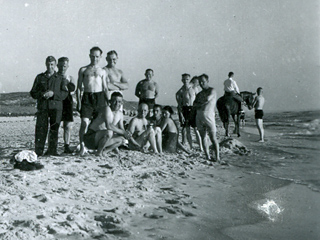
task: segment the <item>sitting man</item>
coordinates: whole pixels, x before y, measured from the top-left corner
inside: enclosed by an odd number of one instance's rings
[[[86,147],[90,149],[97,149],[97,155],[102,156],[103,151],[108,152],[128,142],[124,139],[130,139],[132,135],[125,131],[123,125],[123,114],[120,110],[123,100],[122,94],[118,92],[114,92],[111,97],[110,105],[103,108],[99,112],[97,118],[93,119],[88,128],[87,132],[84,136],[84,142]]]
[[[240,92],[236,82],[237,81],[233,80],[234,73],[233,72],[229,72],[228,77],[229,78],[224,81],[224,87],[225,95],[223,96],[232,96],[239,104],[239,112],[241,112],[243,108],[242,103],[244,103],[244,102],[241,96],[240,97]]]
[[[148,124],[148,120],[145,118],[148,114],[149,109],[147,103],[141,102],[138,107],[138,115],[131,120],[128,127],[128,131],[132,134],[132,138],[129,139],[129,143],[128,148],[134,150],[141,150],[143,151],[145,146],[149,143],[154,153],[162,153],[162,142],[161,129],[158,127],[153,128],[152,126]]]
[[[155,104],[153,107],[153,116],[148,118],[149,121],[151,125],[153,125],[155,127],[160,127],[162,120],[162,109],[161,105]]]

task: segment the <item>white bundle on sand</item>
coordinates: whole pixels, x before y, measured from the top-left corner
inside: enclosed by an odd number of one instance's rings
[[[44,167],[37,158],[37,154],[33,151],[29,150],[23,150],[16,154],[15,154],[11,160],[11,161],[14,165],[14,168],[26,171],[36,170],[41,169]]]

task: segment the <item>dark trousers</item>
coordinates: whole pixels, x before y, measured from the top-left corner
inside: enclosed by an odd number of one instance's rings
[[[51,109],[49,110],[42,110],[37,112],[37,116],[35,132],[35,151],[38,156],[44,155],[43,154],[46,140],[48,132],[48,127],[49,129],[49,135],[48,152],[50,153],[54,153],[57,151],[58,137],[58,133],[62,115],[62,110]]]

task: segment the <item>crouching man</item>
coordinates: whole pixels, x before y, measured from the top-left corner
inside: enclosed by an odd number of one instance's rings
[[[131,120],[128,127],[128,131],[132,134],[132,139],[131,137],[128,145],[131,150],[139,150],[143,151],[145,146],[149,144],[154,153],[162,153],[162,135],[160,127],[154,127],[148,123],[147,117],[149,110],[147,103],[141,102],[138,107],[138,115]]]
[[[106,153],[124,144],[126,144],[131,137],[130,133],[124,130],[123,123],[123,114],[120,109],[123,103],[123,98],[122,94],[118,92],[114,92],[111,97],[110,106],[103,107],[99,112],[97,117],[91,121],[87,132],[84,136],[84,143],[87,148],[92,149],[97,149],[97,155],[102,157],[103,153]]]

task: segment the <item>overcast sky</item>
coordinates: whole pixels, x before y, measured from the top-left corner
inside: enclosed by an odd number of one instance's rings
[[[67,56],[70,60],[69,74],[77,78],[79,68],[89,64],[89,49],[94,46],[99,46],[104,51],[100,66],[106,66],[105,56],[107,52],[114,49],[119,53],[118,67],[123,70],[130,83],[130,89],[124,92],[125,100],[137,100],[133,92],[138,81],[144,78],[144,70],[151,67],[155,72],[154,80],[160,84],[159,104],[175,104],[175,93],[181,86],[181,74],[186,72],[192,75],[209,74],[210,85],[216,89],[219,96],[223,95],[223,83],[229,71],[233,71],[240,90],[255,91],[259,86],[263,87],[266,100],[265,111],[303,110],[320,109],[320,97],[319,4],[318,0],[170,0],[88,0],[12,1],[0,0],[0,52],[1,56],[0,73],[0,92],[30,91],[36,75],[45,71],[45,59],[49,54],[56,57]]]

